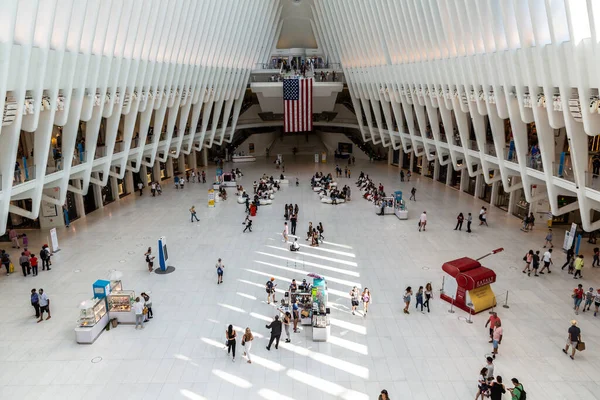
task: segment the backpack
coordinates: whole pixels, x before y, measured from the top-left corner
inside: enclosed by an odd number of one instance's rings
[[[526,393],[523,388],[523,386],[520,387],[514,388],[519,390],[519,395],[518,400],[526,400]]]
[[[46,249],[42,249],[40,252],[40,258],[43,260],[45,260],[47,256],[47,254],[45,250]]]
[[[269,280],[266,284],[266,291],[267,293],[271,293],[273,289],[273,283],[270,281]]]

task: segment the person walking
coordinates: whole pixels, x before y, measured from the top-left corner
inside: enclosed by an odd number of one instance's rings
[[[574,250],[571,248],[570,247],[567,251],[566,257],[566,261],[562,267],[561,266],[561,270],[564,270],[565,267],[571,264],[572,264],[574,255]],[[572,267],[568,268],[571,269],[571,268]]]
[[[427,308],[428,313],[430,312],[429,301],[434,298],[432,297],[434,296],[432,286],[430,282],[428,282],[425,287],[425,293],[424,291],[425,297],[425,301],[423,305],[423,306]]]
[[[594,317],[596,317],[599,311],[600,307],[600,288],[598,288],[596,293],[595,296],[594,307],[595,305]]]
[[[406,289],[405,294],[404,292],[403,300],[405,304],[404,310],[403,310],[405,314],[409,314],[409,308],[412,294],[412,289],[409,285]]]
[[[248,232],[252,232],[252,220],[247,215],[245,222],[244,221],[245,227],[243,233],[247,232],[245,231],[248,230],[250,231]]]
[[[457,217],[457,223],[455,228],[453,229],[456,230],[462,230],[462,226],[464,219],[463,213],[461,211]]]
[[[198,223],[199,221],[199,219],[198,219],[196,210],[194,205],[189,209],[190,215],[190,222],[194,223],[194,218]]]
[[[225,266],[222,263],[221,257],[220,259],[219,257],[218,261],[215,266],[217,274],[217,284],[222,284],[223,282],[223,275]]]
[[[31,296],[30,301],[31,299],[31,304],[33,307],[35,311],[35,316],[36,318],[40,318],[40,313],[39,296],[35,288],[31,290]]]
[[[588,291],[586,292],[584,297],[585,301],[583,309],[583,312],[585,312],[587,307],[588,312],[590,308],[595,297],[594,291],[593,287],[590,287]]]
[[[486,227],[489,226],[487,222],[487,208],[483,207],[483,214],[481,216],[481,222],[483,222],[479,225],[484,224]]]
[[[286,221],[289,220],[289,211],[288,204],[284,204],[284,217]]]
[[[288,225],[286,221],[284,224],[284,228],[282,234],[282,241],[285,243],[289,242],[288,241]]]
[[[40,257],[42,260],[42,270],[51,270],[50,265],[50,252],[47,244],[44,244],[40,252]]]
[[[534,254],[532,260],[533,269],[534,273],[534,276],[539,276],[538,274],[538,270],[540,262],[540,258],[539,254],[540,252],[538,249]],[[530,276],[530,273],[527,275]]]
[[[355,286],[351,289],[350,293],[351,301],[351,307],[352,315],[355,315],[356,310],[359,304],[359,292],[358,288]]]
[[[275,281],[275,277],[271,277],[269,281],[266,282],[267,302],[269,305],[271,302],[271,298],[272,296],[273,303],[277,304],[276,297],[276,289],[275,289],[277,285],[274,281]]]
[[[485,212],[485,208],[483,205],[481,209],[480,208],[479,216],[480,224],[479,224],[480,226],[483,225],[483,216]]]
[[[226,339],[228,351],[228,355],[232,353],[232,362],[235,362],[236,340],[237,334],[232,325],[230,324],[227,329],[226,332]]]
[[[423,211],[423,212],[420,217],[419,222],[419,233],[421,230],[426,231],[427,218],[426,211]]]
[[[484,367],[480,370],[480,373],[478,379],[478,389],[475,400],[478,400],[481,396],[481,399],[485,399],[486,396],[488,391],[487,380],[486,376],[487,374],[487,369],[488,368]]]
[[[467,233],[471,233],[472,215],[471,213],[468,213],[467,220],[467,229],[466,231]]]
[[[1,251],[0,259],[2,263],[2,265],[6,268],[7,274],[7,276],[9,276],[11,272],[11,263],[9,254],[3,249]]]
[[[533,260],[533,256],[534,254],[533,250],[530,249],[523,258],[523,259],[525,262],[525,267],[522,272],[523,273],[528,273],[528,276],[530,276],[531,268],[531,264]]]
[[[146,310],[147,310],[146,317],[147,315],[146,321],[153,318],[152,303],[152,302],[149,295],[144,292],[142,292],[141,295],[143,297]]]
[[[31,254],[30,261],[30,263],[32,271],[33,276],[37,276],[38,274],[38,258],[34,255],[36,254]]]
[[[202,179],[202,183],[206,183],[206,174],[204,170],[202,170],[201,175]],[[199,178],[198,183],[200,183],[200,179]]]
[[[420,303],[421,307],[421,311],[423,314],[423,304],[424,290],[423,286],[419,286],[419,288],[416,294],[416,304],[415,308],[418,309]]]
[[[156,182],[151,182],[151,193],[152,197],[155,197],[156,195]]]
[[[497,353],[498,355],[498,350],[499,346],[501,343],[503,335],[503,329],[501,325],[501,322],[502,321],[498,320],[495,322],[495,326],[493,331],[492,340],[493,347],[492,356],[495,360]]]
[[[548,232],[545,238],[545,243],[543,247],[544,248],[546,248],[549,244],[550,248],[553,248],[552,240],[553,236],[552,229],[548,229]]]
[[[573,279],[577,279],[578,275],[580,279],[583,278],[582,274],[582,270],[584,266],[584,256],[580,254],[576,259],[574,262],[575,273],[574,274]]]
[[[489,317],[484,327],[488,327],[489,324],[489,336],[490,338],[489,343],[493,343],[493,332],[495,325],[497,321],[501,321],[496,312],[492,312]]]
[[[415,187],[414,186],[411,190],[411,195],[409,199],[409,200],[413,200],[416,201],[416,191],[417,191]]]
[[[12,227],[9,231],[9,239],[10,239],[12,243],[12,247],[15,248],[20,249],[19,237],[17,231],[13,228]]]
[[[582,284],[578,284],[577,289],[576,287],[573,291],[572,297],[574,301],[574,306],[575,314],[578,315],[579,311],[580,304],[582,303],[584,296],[584,292]]]
[[[572,347],[572,351],[570,357],[573,361],[578,346],[581,341],[581,330],[577,326],[577,321],[572,319],[570,328],[568,330],[568,337],[567,342],[565,347],[562,351],[566,354],[568,354],[569,347]]]
[[[600,248],[597,247],[593,249],[593,254],[594,252],[593,258],[592,267],[599,266],[600,268]]]
[[[507,389],[510,391],[511,395],[511,400],[524,400],[525,398],[526,393],[524,389],[523,390],[523,385],[519,382],[517,378],[512,378],[511,381],[514,387]]]
[[[308,230],[307,232],[307,236],[306,240],[308,241],[313,235],[313,229],[312,222],[309,222]]]
[[[145,260],[147,264],[149,272],[152,272],[153,270],[153,264],[155,257],[151,254],[152,252],[151,247],[148,247],[147,252],[143,255],[145,256]]]
[[[29,258],[25,254],[25,252],[21,252],[21,255],[19,259],[19,263],[22,269],[23,276],[26,277],[26,276],[31,274],[31,270]]]
[[[244,351],[243,355],[247,357],[247,363],[252,363],[251,358],[251,353],[252,343],[254,339],[253,335],[249,327],[247,327],[244,334],[242,338],[242,346],[244,346]]]
[[[408,170],[406,175],[407,179],[407,182],[410,182],[410,177],[411,179],[412,174],[410,170]]]
[[[140,196],[144,195],[143,194],[143,190],[144,186],[142,182],[139,182],[138,185],[137,185]]]
[[[144,304],[141,300],[139,296],[135,298],[135,301],[133,307],[133,308],[135,315],[135,328],[137,331],[139,325],[140,329],[144,329]]]
[[[371,297],[370,290],[366,287],[365,287],[361,295],[361,299],[363,303],[363,315],[365,318],[368,311],[368,307],[372,300],[372,295]]]
[[[41,287],[39,290],[39,297],[38,295],[40,310],[40,315],[38,320],[37,323],[42,322],[44,313],[45,311],[48,315],[46,319],[47,320],[51,319],[50,306],[50,300],[48,296]]]
[[[294,334],[298,332],[298,325],[300,318],[299,308],[296,301],[293,301],[292,306],[293,327]]]
[[[548,271],[548,273],[551,273],[550,269],[550,265],[553,264],[552,261],[551,257],[552,255],[552,249],[549,249],[544,253],[543,258],[544,265],[540,272],[538,273],[543,274],[545,273],[543,272],[546,268]]]
[[[401,170],[400,173],[400,181],[403,182],[404,182],[404,179],[405,175],[403,170]]]
[[[486,359],[486,365],[485,367],[487,371],[485,376],[489,381],[490,377],[492,380],[494,377],[494,369],[493,358],[488,356]]]
[[[280,320],[278,315],[276,315],[271,323],[271,324],[264,326],[268,329],[271,329],[270,339],[266,349],[270,351],[272,345],[275,340],[275,349],[278,349],[281,334],[282,324]]]
[[[291,234],[294,235],[296,234],[297,218],[297,212],[294,212],[290,218],[291,224]]]

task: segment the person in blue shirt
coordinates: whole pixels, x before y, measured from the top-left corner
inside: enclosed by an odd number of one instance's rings
[[[40,313],[39,298],[38,293],[37,293],[35,288],[31,290],[31,304],[34,308],[36,313],[36,318],[38,318],[40,317]]]

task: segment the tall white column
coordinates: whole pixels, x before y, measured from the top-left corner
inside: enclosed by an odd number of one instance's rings
[[[452,179],[453,168],[452,164],[448,164],[446,178],[446,185],[449,186],[451,185]]]
[[[161,173],[160,162],[157,160],[156,160],[153,166],[153,173],[154,179],[160,182],[161,180]]]
[[[481,193],[483,189],[482,186],[482,180],[483,176],[480,174],[479,173],[476,177],[474,196],[474,197],[479,198],[480,198],[482,193]]]
[[[436,157],[434,164],[434,168],[433,177],[434,181],[438,181],[440,169],[441,165],[440,167],[439,159]]]
[[[491,189],[490,204],[493,205],[496,203],[496,199],[498,195],[499,186],[500,182],[498,181],[497,181],[493,183]]]
[[[166,174],[169,178],[173,178],[173,159],[170,157],[168,157],[166,161]]]
[[[207,167],[208,165],[208,158],[207,149],[205,148],[203,148],[201,152],[202,160],[202,165],[203,167]]]
[[[133,177],[133,172],[129,170],[127,170],[124,178],[125,192],[127,193],[131,193],[135,192]]]

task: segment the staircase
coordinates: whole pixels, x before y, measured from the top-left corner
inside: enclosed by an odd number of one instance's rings
[[[317,153],[325,152],[327,151],[325,146],[315,133],[282,133],[278,139],[276,139],[270,149],[270,155],[283,154],[293,154],[293,148],[297,149],[297,155],[313,155]]]

